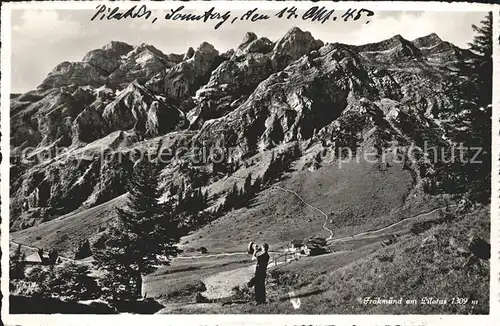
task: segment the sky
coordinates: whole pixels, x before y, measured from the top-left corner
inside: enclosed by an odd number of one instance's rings
[[[153,24],[147,20],[90,21],[96,10],[12,10],[11,31],[11,92],[17,93],[35,89],[55,66],[64,61],[81,61],[85,54],[91,50],[99,48],[112,41],[123,41],[132,45],[151,44],[165,53],[185,53],[190,46],[195,48],[204,41],[211,43],[221,52],[238,47],[246,32],[250,31],[275,41],[282,37],[291,27],[296,26],[306,31],[310,31],[314,37],[327,43],[339,42],[349,44],[362,44],[381,41],[398,34],[410,40],[435,32],[443,39],[463,48],[471,41],[474,35],[471,24],[478,24],[486,14],[481,12],[376,12],[367,25],[364,19],[347,22],[342,21],[321,23],[299,20],[272,19],[255,23],[237,21],[235,24],[226,23],[214,30],[215,23],[183,22],[168,21],[160,18]],[[164,17],[165,11],[154,12],[159,17]],[[232,10],[235,15],[241,15],[243,11]],[[269,15],[275,15],[273,10]]]

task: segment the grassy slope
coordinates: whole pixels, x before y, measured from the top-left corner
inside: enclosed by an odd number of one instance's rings
[[[340,170],[336,164],[323,167],[314,172],[306,171],[288,173],[284,179],[275,185],[295,191],[307,202],[320,209],[329,215],[328,227],[334,231],[334,238],[384,226],[407,216],[401,215],[399,211],[412,186],[411,175],[397,164],[386,171],[379,171],[377,164],[362,163],[344,164]],[[182,248],[192,247],[197,248],[203,246],[212,252],[244,251],[249,241],[268,242],[274,250],[286,245],[294,238],[302,238],[314,235],[329,236],[328,232],[322,228],[325,218],[319,212],[304,205],[294,194],[271,187],[262,191],[253,199],[248,207],[232,211],[208,225],[182,239]],[[427,208],[420,204],[418,209],[410,208],[408,214],[419,213]],[[428,207],[438,207],[437,203],[427,202]]]
[[[327,289],[313,300],[303,300],[302,313],[327,313],[327,309],[341,313],[357,313],[361,312],[378,313],[440,313],[487,313],[489,304],[489,261],[483,261],[467,267],[469,257],[466,253],[462,253],[461,248],[467,250],[468,239],[473,235],[477,235],[485,239],[489,239],[489,207],[461,217],[450,223],[439,225],[420,235],[408,237],[393,245],[380,250],[338,270],[329,270],[328,264],[314,264],[316,268],[303,269],[298,265],[287,265],[289,273],[301,273],[295,285],[301,291],[312,291],[316,289]],[[385,305],[365,306],[357,302],[357,298],[366,296],[387,298],[391,297],[416,298],[428,297],[450,299],[454,296],[478,300],[478,305],[472,309],[471,305],[466,306],[452,305],[428,305],[402,306]],[[279,309],[279,305],[268,309]],[[325,305],[317,305],[322,301]]]
[[[72,251],[78,244],[82,240],[90,238],[98,232],[100,227],[105,226],[114,217],[114,207],[122,205],[126,200],[124,196],[120,196],[102,204],[80,212],[66,214],[56,219],[19,231],[10,234],[10,237],[14,242],[41,248],[55,248],[62,254],[71,255]],[[40,236],[40,240],[36,239]]]
[[[481,314],[488,313],[489,305],[489,260],[471,259],[468,247],[469,238],[475,235],[489,241],[489,227],[490,221],[489,206],[465,215],[456,217],[453,221],[438,225],[419,235],[407,235],[402,237],[394,244],[383,248],[380,244],[362,246],[353,251],[341,252],[314,257],[305,258],[270,271],[268,286],[268,295],[269,303],[263,306],[256,306],[247,303],[224,306],[215,304],[209,305],[190,305],[182,307],[174,304],[168,313],[247,313],[272,314],[276,313],[307,314],[354,314],[358,313],[379,314],[447,314],[451,313],[466,314]],[[359,300],[364,297],[419,299],[426,297],[448,300],[448,304],[417,305],[365,305]],[[466,298],[479,301],[476,305],[454,305],[450,303],[452,297]],[[300,299],[301,304],[299,309],[294,309],[289,300],[290,290]]]
[[[396,221],[442,205],[435,201],[429,201],[424,198],[412,198],[411,205],[404,205],[404,210],[400,209],[412,186],[412,180],[410,174],[397,164],[384,171],[380,171],[375,163],[344,163],[341,169],[335,164],[329,165],[312,172],[306,170],[288,172],[278,186],[295,191],[309,203],[319,208],[329,215],[328,227],[332,229],[335,237],[345,236],[386,225]],[[262,191],[244,208],[230,212],[221,218],[183,238],[180,247],[183,249],[205,247],[211,252],[245,251],[248,241],[268,242],[276,250],[285,245],[295,238],[302,238],[314,235],[328,236],[328,232],[322,228],[325,218],[319,212],[306,206],[294,194],[270,187]],[[12,233],[10,237],[13,241],[27,245],[48,248],[56,248],[62,253],[70,253],[80,241],[91,238],[98,232],[100,226],[107,223],[113,216],[113,207],[124,203],[124,196],[112,200],[87,210],[70,213],[58,218],[27,229]],[[260,175],[262,171],[255,169],[236,174],[241,179],[230,177],[214,184],[214,188],[230,188],[234,182],[242,183],[245,176],[251,171],[253,176]]]

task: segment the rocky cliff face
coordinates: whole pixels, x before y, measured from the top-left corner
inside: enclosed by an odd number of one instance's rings
[[[11,99],[11,142],[13,157],[11,221],[14,229],[24,228],[53,218],[73,210],[84,209],[122,195],[136,154],[142,152],[156,156],[193,143],[236,149],[225,160],[253,158],[244,165],[260,165],[260,154],[297,143],[305,155],[314,154],[310,148],[333,150],[341,146],[355,147],[376,143],[383,147],[415,140],[415,130],[425,129],[429,137],[442,138],[445,133],[440,124],[474,105],[474,85],[467,65],[477,59],[474,54],[441,40],[435,33],[409,42],[398,35],[382,42],[358,46],[323,42],[295,27],[275,42],[248,32],[236,50],[221,54],[210,43],[203,43],[195,49],[189,48],[185,54],[166,54],[150,45],[143,44],[135,47],[121,42],[113,42],[87,54],[80,63],[63,62],[53,70],[37,89]],[[191,164],[189,156],[193,152],[189,149],[175,159],[167,158],[162,176],[166,184],[165,199],[172,195],[171,186],[199,174],[204,176],[195,178],[198,186],[209,187],[224,175],[231,175],[232,169],[217,172],[216,165]],[[215,187],[212,194],[215,199],[224,194],[226,189]],[[29,147],[29,159],[22,160],[21,153]]]

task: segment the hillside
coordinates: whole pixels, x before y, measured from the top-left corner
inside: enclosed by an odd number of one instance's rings
[[[235,49],[222,54],[206,41],[182,54],[167,54],[147,43],[136,46],[114,41],[85,55],[81,62],[61,62],[35,90],[11,97],[11,176],[10,237],[14,243],[57,250],[70,258],[80,243],[89,239],[91,246],[102,246],[117,207],[126,205],[126,185],[139,158],[149,156],[161,164],[162,201],[171,202],[182,225],[179,247],[185,254],[204,247],[211,253],[243,253],[249,241],[266,242],[277,252],[288,246],[293,239],[302,239],[315,235],[327,238],[333,251],[352,250],[344,264],[330,268],[327,255],[304,265],[287,265],[285,270],[304,269],[304,274],[293,282],[317,283],[318,287],[335,287],[325,274],[337,279],[349,275],[350,282],[381,268],[376,257],[387,254],[378,245],[392,235],[405,237],[392,251],[401,253],[423,240],[409,229],[422,218],[438,219],[439,212],[447,207],[461,207],[456,215],[465,216],[480,192],[486,179],[482,168],[472,169],[464,162],[449,162],[438,156],[457,152],[457,143],[482,144],[491,111],[478,105],[479,87],[475,81],[479,57],[432,34],[409,41],[398,35],[381,42],[358,46],[320,41],[299,28],[292,28],[281,39],[273,41],[249,32]],[[222,263],[198,262],[199,275],[188,269],[179,273],[190,279],[188,293],[201,291],[200,278],[231,270],[249,263],[244,258]],[[173,276],[160,271],[148,280],[155,297],[176,297],[162,292],[163,282]],[[391,264],[407,266],[413,259],[428,259],[428,252],[396,258]],[[316,300],[310,302],[306,313],[317,312]],[[364,233],[358,241],[337,241]],[[285,310],[278,302],[269,312]],[[457,228],[471,222],[464,216]],[[403,272],[389,276],[395,279],[405,277]],[[446,232],[438,227],[430,233]],[[313,285],[304,290],[317,291]]]

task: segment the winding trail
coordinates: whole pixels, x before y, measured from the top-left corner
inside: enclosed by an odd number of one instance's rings
[[[180,256],[173,258],[173,260],[186,259],[205,258],[219,257],[226,256],[230,256],[241,255],[245,254],[248,255],[248,253],[246,252],[236,252],[232,253],[227,253],[209,254],[205,254],[193,256]]]
[[[273,186],[270,187],[273,188],[279,189],[283,191],[288,192],[293,194],[298,198],[307,206],[319,212],[325,217],[325,221],[323,225],[322,226],[323,229],[330,233],[329,237],[325,240],[331,240],[333,237],[333,231],[326,226],[328,222],[328,215],[318,208],[312,205],[307,202],[296,192],[288,189],[273,185]]]
[[[362,232],[351,236],[340,238],[335,239],[331,239],[330,238],[331,242],[336,242],[340,241],[353,239],[360,236],[364,236],[368,235],[382,232],[401,224],[410,222],[413,220],[418,219],[425,216],[430,215],[436,212],[445,208],[447,207],[445,206],[441,207],[439,207],[434,209],[431,211],[419,214],[399,221],[382,228],[379,229]]]
[[[327,227],[328,219],[328,215],[325,213],[320,209],[319,208],[312,205],[307,202],[295,191],[278,186],[274,185],[273,185],[269,187],[281,190],[293,194],[307,206],[317,211],[322,214],[325,218],[325,222],[323,223],[322,228],[328,232],[330,234],[326,240],[331,240],[333,237],[333,231],[329,228]],[[230,178],[233,178],[245,181],[245,178],[238,177],[231,174]]]
[[[356,237],[365,236],[380,233],[394,227],[404,223],[407,223],[419,218],[430,215],[440,210],[442,210],[447,207],[445,206],[434,209],[428,212],[422,213],[402,220],[376,230],[365,231],[354,235],[340,238],[333,239],[330,235],[329,240],[329,244],[340,241],[356,239]],[[231,253],[222,253],[206,255],[187,256],[179,257],[174,258],[174,260],[179,259],[190,259],[205,258],[226,256],[243,255],[248,255],[248,252],[235,252]],[[313,206],[306,203],[307,205],[320,211],[325,215],[322,211],[318,209]],[[280,187],[280,189],[290,192],[297,193]],[[302,200],[303,200],[300,196],[296,195]],[[279,253],[278,251],[274,253]]]

